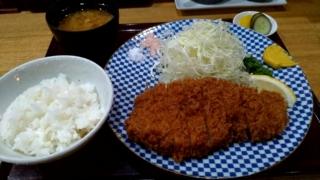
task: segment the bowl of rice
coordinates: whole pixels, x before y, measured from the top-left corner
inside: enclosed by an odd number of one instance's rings
[[[93,138],[105,122],[112,106],[113,102],[113,86],[107,74],[99,65],[85,58],[74,56],[52,56],[34,60],[21,65],[15,68],[0,78],[0,161],[17,164],[36,164],[45,163],[57,160],[67,156],[80,149]]]

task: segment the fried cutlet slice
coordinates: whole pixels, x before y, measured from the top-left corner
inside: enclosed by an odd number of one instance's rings
[[[158,83],[153,89],[154,108],[154,112],[156,116],[157,120],[157,126],[158,130],[156,135],[158,138],[158,145],[156,149],[155,149],[157,152],[166,156],[171,156],[173,152],[173,148],[174,142],[173,133],[171,133],[172,129],[171,128],[171,122],[173,118],[169,113],[168,115],[168,105],[167,96],[166,85],[163,83]]]
[[[157,149],[155,150],[159,153],[166,156],[172,156],[174,148],[174,132],[173,134],[174,129],[172,127],[172,123],[170,122],[174,121],[174,118],[167,113],[169,112],[158,112],[156,114],[158,122],[158,127],[160,131],[158,138],[159,138],[159,144]]]
[[[166,92],[165,89],[165,84],[161,83],[160,83],[151,89],[150,89],[152,97],[151,100],[151,104],[147,104],[151,107],[147,109],[149,110],[149,116],[146,117],[150,119],[147,121],[150,123],[145,124],[145,128],[144,131],[145,135],[143,140],[142,141],[146,146],[162,154],[164,154],[159,146],[162,144],[160,144],[162,140],[164,139],[160,137],[167,137],[167,135],[163,135],[163,133],[169,134],[168,133],[169,130],[170,132],[170,128],[168,128],[168,124],[164,123],[161,118],[163,118],[157,114],[166,112],[165,102],[166,98],[166,93],[164,94],[161,92]],[[167,128],[164,131],[163,128]],[[168,146],[170,145],[165,145]]]
[[[233,141],[238,142],[238,143],[246,141],[248,139],[247,134],[247,126],[244,116],[243,118],[243,113],[241,110],[241,103],[240,88],[238,84],[225,80],[220,79],[218,85],[223,88],[220,98],[224,105],[226,112],[227,119],[231,122],[231,128],[230,132],[232,136]]]
[[[225,108],[226,106],[226,111],[228,118],[232,118],[234,115],[238,113],[239,106],[240,100],[240,95],[239,86],[235,83],[223,79],[219,79],[218,82],[218,87],[222,89],[220,93],[221,95],[219,98],[223,101]]]
[[[278,93],[265,90],[261,90],[260,95],[262,96],[263,102],[265,106],[264,117],[265,118],[269,121],[269,125],[271,128],[271,132],[269,132],[271,136],[273,136],[281,134],[284,130],[289,121],[287,113],[287,107],[284,98]]]
[[[186,116],[189,133],[190,131],[191,149],[191,156],[199,158],[207,154],[209,150],[208,145],[209,147],[209,136],[206,125],[203,106],[204,108],[205,102],[203,96],[202,88],[206,83],[201,79],[193,80],[195,79],[184,79],[184,90],[186,98],[185,99],[185,103],[183,103],[184,108],[186,111]]]
[[[230,119],[228,119],[226,108],[227,108],[224,103],[222,98],[222,94],[225,88],[220,84],[218,79],[214,78],[208,78],[204,80],[206,84],[203,88],[203,92],[206,103],[204,106],[204,112],[208,130],[209,134],[209,139],[210,141],[209,146],[210,150],[214,150],[223,147],[228,146],[232,139],[232,134],[230,133],[231,129],[231,125]]]
[[[248,141],[247,128],[248,130],[247,122],[245,118],[244,109],[240,107],[239,108],[237,114],[234,115],[231,120],[232,124],[231,130],[233,138],[233,141],[238,143],[245,142],[247,139]]]
[[[232,141],[232,137],[230,133],[231,125],[227,118],[226,112],[222,102],[220,101],[215,101],[211,100],[210,102],[211,104],[206,109],[205,115],[208,130],[210,139],[209,137],[210,142],[209,146],[210,150],[215,150],[219,148],[228,146],[231,141]]]
[[[191,150],[191,157],[201,158],[202,157],[208,154],[209,150],[209,142],[207,128],[206,129],[205,119],[203,115],[197,114],[199,115],[188,116],[187,119],[188,131],[190,132]]]
[[[143,93],[139,94],[136,98],[134,102],[134,108],[130,114],[129,118],[125,120],[125,124],[127,132],[128,135],[131,140],[135,142],[143,142],[143,141],[148,134],[144,133],[146,129],[150,123],[150,120],[155,122],[156,118],[152,111],[151,112],[153,101],[153,94],[152,90],[147,90]]]
[[[257,89],[256,88],[246,87],[242,87],[241,89],[241,93],[242,97],[241,97],[243,105],[242,105],[244,112],[245,118],[247,122],[249,130],[249,134],[251,141],[255,142],[258,141],[262,141],[270,139],[273,135],[271,132],[272,132],[272,128],[268,119],[269,118],[265,118],[266,114],[265,108],[266,108],[261,95],[259,94]]]
[[[173,81],[167,85],[167,95],[168,109],[168,113],[172,117],[171,126],[172,132],[174,139],[174,147],[172,157],[176,162],[181,162],[185,159],[190,157],[191,153],[191,149],[190,136],[188,129],[186,117],[184,108],[182,105],[185,100],[184,90],[181,81]]]

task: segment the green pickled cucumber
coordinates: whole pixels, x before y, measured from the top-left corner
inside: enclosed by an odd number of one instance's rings
[[[266,35],[271,32],[272,25],[268,17],[261,13],[261,14],[257,16],[254,20],[252,25],[252,29],[260,33],[261,34]]]

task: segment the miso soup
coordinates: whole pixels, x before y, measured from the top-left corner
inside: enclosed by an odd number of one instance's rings
[[[59,23],[58,28],[62,30],[73,31],[80,31],[92,29],[101,26],[109,21],[114,17],[111,13],[101,10],[84,10],[82,11],[77,11],[76,13],[70,14],[66,17]]]

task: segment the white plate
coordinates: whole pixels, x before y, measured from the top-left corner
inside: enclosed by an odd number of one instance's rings
[[[198,3],[191,0],[175,0],[176,8],[176,9],[181,10],[188,10],[205,9],[224,8],[228,8],[247,7],[268,6],[279,6],[287,4],[286,0],[270,0],[266,2],[254,2],[247,0],[225,0],[219,3],[207,5]]]
[[[312,111],[313,105],[310,87],[306,78],[301,69],[298,65],[293,67],[273,70],[273,76],[285,83],[293,90],[297,97],[297,101],[294,107],[287,110],[288,115],[290,122],[283,133],[269,141],[260,143],[253,143],[248,141],[243,143],[232,143],[229,147],[216,151],[201,159],[189,159],[180,164],[174,162],[171,158],[163,156],[138,144],[131,142],[126,132],[124,121],[128,118],[133,108],[135,97],[145,90],[146,82],[150,87],[154,87],[158,80],[159,73],[155,73],[154,77],[151,76],[150,69],[159,59],[150,56],[148,50],[144,49],[145,60],[141,62],[135,62],[129,59],[128,53],[131,48],[140,46],[140,42],[145,39],[147,34],[152,33],[159,38],[170,29],[177,33],[183,30],[183,28],[199,20],[200,19],[188,19],[162,24],[151,28],[141,32],[126,42],[113,54],[108,63],[106,69],[114,86],[115,98],[114,104],[109,116],[108,122],[112,130],[123,144],[134,153],[146,161],[158,167],[177,174],[193,177],[210,178],[230,178],[241,177],[251,175],[267,169],[281,161],[291,154],[300,144],[307,132],[312,116]],[[262,57],[264,49],[275,42],[268,38],[248,29],[239,26],[235,24],[230,23],[229,29],[243,42],[248,54],[253,53],[253,56],[262,62]],[[263,63],[266,68],[268,66]]]
[[[244,11],[246,12],[242,12],[236,15],[233,19],[233,23],[239,25],[240,25],[240,19],[245,16],[248,15],[253,15],[260,12],[255,11]],[[276,21],[270,16],[264,13],[262,13],[266,16],[267,16],[271,23],[272,24],[272,28],[269,34],[268,34],[264,36],[269,36],[273,34],[277,31],[278,26]]]

